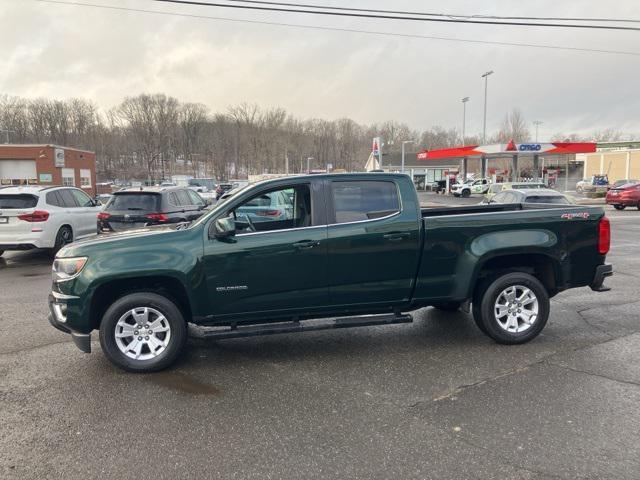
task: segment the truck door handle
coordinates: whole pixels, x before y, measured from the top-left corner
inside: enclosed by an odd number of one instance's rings
[[[310,249],[320,244],[320,242],[318,241],[304,240],[306,241],[302,241],[294,243],[292,247],[302,250]]]
[[[383,235],[383,239],[390,241],[395,241],[394,242],[403,240],[404,239],[410,237],[411,234],[408,232],[392,232],[394,233],[390,233]]]

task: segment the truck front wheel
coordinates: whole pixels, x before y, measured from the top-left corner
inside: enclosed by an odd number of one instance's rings
[[[482,326],[481,330],[498,343],[505,344],[519,344],[528,342],[537,336],[544,328],[548,319],[550,307],[548,294],[545,288],[538,279],[531,275],[524,273],[515,272],[502,275],[491,282],[482,295],[481,302],[478,309],[473,312],[479,316],[476,320]]]
[[[470,197],[471,193],[472,192],[468,189],[466,189],[461,192],[461,196],[464,198],[466,198]]]
[[[141,373],[157,371],[167,368],[175,361],[184,348],[187,336],[187,328],[185,320],[179,308],[166,297],[151,292],[138,292],[121,297],[108,308],[102,319],[100,327],[100,343],[103,351],[110,361],[124,370]]]

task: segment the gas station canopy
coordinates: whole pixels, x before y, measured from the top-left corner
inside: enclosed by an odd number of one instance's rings
[[[543,143],[516,143],[511,141],[506,144],[497,144],[482,146],[476,145],[464,146],[434,150],[426,150],[418,153],[416,157],[420,160],[431,160],[453,158],[480,158],[503,157],[507,155],[551,155],[564,154],[591,153],[596,151],[596,143],[588,142],[577,143],[569,142]]]

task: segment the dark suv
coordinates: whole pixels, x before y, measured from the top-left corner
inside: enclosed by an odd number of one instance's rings
[[[103,210],[98,215],[97,227],[98,233],[118,231],[152,225],[159,224],[176,223],[194,220],[201,216],[206,205],[203,199],[194,191],[185,187],[146,187],[144,188],[132,188],[115,192]]]

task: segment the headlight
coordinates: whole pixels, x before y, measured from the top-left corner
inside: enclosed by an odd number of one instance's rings
[[[53,282],[59,282],[66,281],[75,278],[82,271],[87,261],[87,257],[73,257],[71,258],[56,258],[53,263],[52,272]]]

